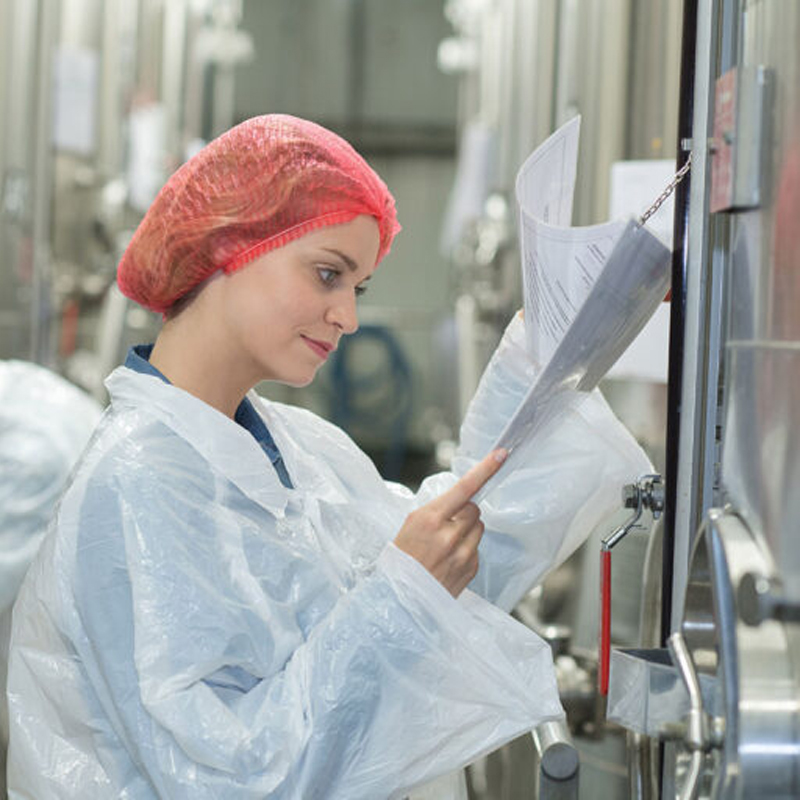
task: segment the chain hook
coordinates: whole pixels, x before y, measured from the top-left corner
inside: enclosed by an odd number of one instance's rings
[[[670,183],[659,196],[641,216],[638,221],[639,226],[643,226],[652,215],[655,214],[660,207],[674,191],[677,186],[681,183],[691,168],[692,155],[690,152],[685,163],[675,175]]]

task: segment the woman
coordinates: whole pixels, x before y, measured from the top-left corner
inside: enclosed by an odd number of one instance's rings
[[[119,266],[119,287],[137,302],[166,315],[154,348],[137,348],[107,382],[112,405],[60,506],[55,527],[28,576],[15,612],[9,685],[11,796],[46,798],[400,798],[414,787],[454,770],[546,719],[561,716],[548,647],[504,612],[616,504],[620,485],[648,468],[645,458],[597,394],[574,406],[558,430],[531,449],[530,466],[505,477],[483,505],[484,522],[470,498],[503,462],[488,447],[531,379],[534,369],[525,356],[520,321],[513,323],[489,368],[465,423],[456,472],[429,479],[417,495],[385,482],[344,433],[306,411],[262,400],[251,389],[261,379],[307,385],[343,336],[357,329],[356,301],[398,230],[391,194],[358,154],[337,136],[311,123],[280,115],[250,119],[210,144],[171,178],[147,213]]]

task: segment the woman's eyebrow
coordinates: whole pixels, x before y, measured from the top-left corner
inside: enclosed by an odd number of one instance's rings
[[[320,248],[323,250],[336,256],[343,261],[350,271],[357,272],[359,267],[353,259],[344,253],[334,248]]]

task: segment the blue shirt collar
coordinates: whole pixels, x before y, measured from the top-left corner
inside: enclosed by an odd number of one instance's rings
[[[255,409],[249,399],[245,397],[240,404],[235,413],[234,420],[253,435],[268,457],[275,468],[282,483],[288,488],[294,488],[279,450],[262,418]],[[130,347],[125,362],[126,367],[140,373],[152,375],[169,384],[171,383],[166,376],[151,364],[149,360],[153,349],[153,344],[141,344]]]
[[[159,378],[166,383],[171,383],[158,369],[151,365],[149,360],[153,349],[154,344],[142,344],[133,346],[129,350],[125,362],[125,366],[140,373],[153,375]]]

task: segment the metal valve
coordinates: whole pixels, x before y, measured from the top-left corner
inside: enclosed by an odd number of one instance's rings
[[[643,475],[637,482],[623,486],[622,493],[623,507],[636,510],[634,516],[617,529],[602,542],[608,544],[608,548],[612,547],[631,530],[638,521],[644,509],[650,510],[654,519],[658,519],[664,510],[665,492],[661,474]]]
[[[636,483],[625,485],[622,490],[623,507],[635,510],[633,516],[612,532],[609,536],[602,540],[600,558],[601,556],[601,614],[599,636],[598,692],[604,696],[608,694],[608,688],[610,667],[611,625],[611,549],[622,540],[639,521],[643,511],[648,508],[654,519],[658,519],[663,511],[665,494],[661,474],[649,474],[641,477]]]

